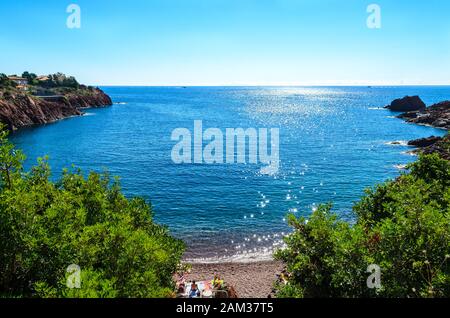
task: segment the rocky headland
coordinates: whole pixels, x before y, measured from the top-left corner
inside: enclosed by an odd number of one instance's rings
[[[45,124],[73,116],[79,116],[83,114],[83,109],[91,107],[103,107],[112,105],[112,101],[110,97],[98,88],[90,87],[78,84],[74,78],[74,83],[68,82],[68,78],[61,74],[57,74],[42,82],[37,81],[33,84],[28,84],[26,88],[20,87],[3,75],[0,79],[0,123],[4,124],[11,131],[27,126],[38,124]]]
[[[443,158],[450,161],[450,135],[447,135],[443,137],[436,137],[432,136],[432,137],[415,140],[409,142],[408,144],[412,146],[418,147],[418,149],[414,150],[413,153],[421,153],[428,154],[437,153]]]
[[[444,101],[421,110],[417,111],[412,111],[406,112],[398,116],[398,117],[403,119],[410,123],[425,125],[450,130],[450,101]]]
[[[450,101],[445,101],[426,107],[424,102],[417,96],[408,96],[394,101],[390,106],[385,107],[394,111],[401,109],[405,112],[397,116],[409,123],[431,126],[432,127],[449,130],[450,128]],[[416,153],[424,153],[426,154],[437,153],[442,157],[450,161],[450,136],[447,134],[446,136],[442,137],[433,136],[410,141],[409,140],[408,145],[419,148],[411,152]]]
[[[110,97],[98,89],[91,91],[78,91],[65,95],[48,98],[42,97],[37,97],[27,94],[19,92],[8,93],[8,95],[0,94],[0,122],[6,125],[9,130],[15,130],[25,126],[49,123],[72,116],[78,116],[83,114],[82,109],[90,107],[102,107],[112,105]]]

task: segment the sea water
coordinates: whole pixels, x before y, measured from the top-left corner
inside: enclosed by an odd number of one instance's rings
[[[186,87],[102,87],[115,103],[112,107],[87,110],[88,116],[67,119],[51,124],[22,129],[12,135],[12,139],[27,155],[26,167],[30,167],[38,156],[49,155],[54,178],[58,178],[63,168],[74,164],[87,172],[107,170],[120,178],[123,190],[128,197],[141,196],[152,202],[156,222],[167,225],[174,235],[184,240],[188,247],[186,258],[195,261],[246,260],[269,258],[273,250],[282,246],[282,237],[290,232],[285,216],[290,213],[307,218],[321,203],[332,203],[334,212],[351,223],[353,219],[352,206],[364,193],[364,189],[399,175],[403,166],[415,160],[408,152],[407,140],[436,135],[444,135],[445,131],[428,127],[406,124],[403,120],[395,118],[396,114],[382,108],[394,99],[409,95],[418,95],[429,105],[450,98],[450,87]],[[175,164],[170,157],[175,143],[170,136],[174,129],[185,127],[192,130],[195,120],[201,120],[205,128],[217,128],[224,131],[228,128],[279,128],[279,168],[276,174],[262,174],[260,164]]]

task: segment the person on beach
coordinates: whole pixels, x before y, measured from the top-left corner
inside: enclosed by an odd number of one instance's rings
[[[220,289],[222,286],[224,282],[224,281],[220,279],[220,277],[216,274],[213,279],[212,284],[215,289]]]
[[[184,296],[185,292],[185,285],[186,284],[182,283],[180,284],[179,284],[177,292],[177,298],[182,298]]]
[[[198,286],[194,280],[191,285],[191,289],[189,293],[189,298],[195,298],[200,297],[200,292],[198,288]]]

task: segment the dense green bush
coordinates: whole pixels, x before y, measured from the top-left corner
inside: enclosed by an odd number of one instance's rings
[[[285,240],[287,248],[276,252],[276,258],[286,262],[287,272],[285,280],[277,285],[279,297],[450,297],[450,162],[440,158],[437,154],[420,156],[419,160],[409,166],[410,172],[368,191],[366,195],[355,205],[356,223],[351,225],[330,212],[331,206],[322,206],[307,219],[290,216],[289,221],[294,230]],[[366,270],[370,264],[377,264],[381,269],[381,288],[371,289],[367,287],[367,280],[370,274]]]
[[[143,199],[137,198],[129,200],[122,194],[117,180],[111,180],[108,174],[90,173],[86,179],[79,170],[64,171],[62,178],[56,183],[50,181],[50,169],[46,160],[39,160],[38,165],[24,173],[22,166],[24,155],[8,142],[6,132],[0,132],[0,296],[27,297],[159,297],[170,296],[174,288],[172,277],[180,261],[184,248],[183,243],[171,237],[166,228],[152,223],[152,209]],[[81,288],[66,288],[67,269],[72,263],[81,267]]]
[[[24,78],[28,81],[28,85],[38,85],[39,83],[38,78],[37,80],[37,75],[33,73],[31,73],[27,71],[26,71],[22,73],[22,78]]]
[[[72,76],[66,76],[65,74],[61,73],[55,73],[57,74],[52,74],[48,75],[48,79],[46,81],[40,82],[40,86],[44,87],[45,88],[53,88],[64,87],[77,89],[81,86],[80,85],[76,79]]]
[[[8,76],[6,74],[0,73],[0,88],[13,88],[17,86],[17,85],[14,81],[10,80]]]

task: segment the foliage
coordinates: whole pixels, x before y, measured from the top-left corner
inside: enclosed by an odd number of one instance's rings
[[[86,178],[78,169],[65,170],[60,180],[56,182],[50,181],[50,170],[47,159],[40,159],[37,165],[26,173],[22,166],[24,155],[8,142],[6,132],[1,132],[0,139],[0,271],[0,296],[47,297],[161,297],[170,296],[174,288],[172,274],[177,270],[184,248],[183,243],[171,237],[167,229],[152,222],[152,208],[141,198],[126,199],[122,193],[117,180],[112,180],[108,174],[90,173]],[[81,267],[81,288],[70,289],[66,285],[67,274],[66,270],[71,263]]]
[[[45,88],[52,88],[63,87],[79,89],[80,85],[76,79],[72,76],[66,76],[65,74],[61,73],[58,73],[54,74],[48,75],[48,79],[46,81],[42,81],[39,85]]]
[[[17,85],[14,81],[10,80],[6,74],[0,73],[0,88],[13,88],[17,86]]]
[[[420,156],[419,160],[409,166],[410,172],[370,190],[354,207],[357,222],[352,225],[338,218],[331,211],[331,205],[322,206],[310,216],[309,220],[290,216],[289,221],[294,230],[285,240],[287,248],[276,252],[276,258],[286,262],[288,276],[285,284],[281,283],[277,285],[279,297],[450,297],[450,162],[434,154]],[[381,289],[371,289],[367,287],[367,280],[370,274],[366,272],[369,264],[378,264],[381,269]]]
[[[39,84],[39,81],[37,79],[37,75],[33,73],[29,73],[28,71],[25,71],[22,75],[23,78],[27,79],[28,83],[28,85],[35,85]]]

